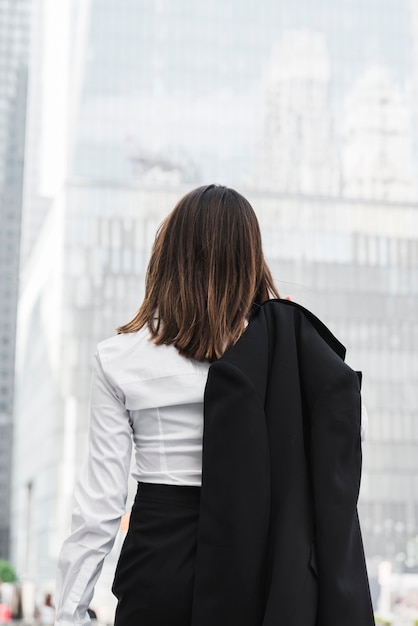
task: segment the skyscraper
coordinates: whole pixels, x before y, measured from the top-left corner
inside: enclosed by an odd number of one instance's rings
[[[373,65],[360,75],[346,97],[343,124],[342,158],[343,196],[372,199],[413,201],[418,199],[412,151],[412,111],[411,94],[404,88],[394,83],[385,67]]]
[[[253,184],[263,189],[273,190],[277,192],[332,196],[339,195],[340,172],[330,94],[331,72],[330,62],[323,35],[319,33],[307,31],[287,31],[273,49],[265,81],[264,131],[257,173]]]
[[[0,148],[0,558],[9,558],[10,512],[10,488],[12,456],[13,403],[16,319],[19,264],[22,198],[23,166],[25,131],[27,73],[28,21],[29,2],[25,0],[0,0]]]

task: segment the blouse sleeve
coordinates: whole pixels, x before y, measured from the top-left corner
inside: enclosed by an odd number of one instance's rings
[[[114,543],[119,527],[121,517],[125,512],[132,445],[132,430],[128,413],[123,403],[107,379],[98,352],[95,357],[91,388],[89,438],[88,453],[75,489],[75,505],[72,516],[71,533],[63,545],[58,562],[56,601],[57,610],[55,626],[87,626],[90,622],[87,610],[93,596],[95,585],[100,574],[105,556],[109,553]]]

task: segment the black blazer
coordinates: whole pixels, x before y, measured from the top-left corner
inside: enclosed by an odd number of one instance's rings
[[[345,348],[313,314],[297,304],[284,300],[271,300],[258,309],[241,338],[222,358],[211,365],[205,393],[202,486],[194,590],[192,626],[373,626],[374,622],[357,509],[361,470],[361,408],[359,376],[344,363]]]

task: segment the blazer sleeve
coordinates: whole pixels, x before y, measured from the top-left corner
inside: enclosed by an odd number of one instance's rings
[[[357,506],[360,484],[362,460],[361,443],[361,408],[360,383],[357,374],[342,362],[336,373],[322,389],[317,397],[311,413],[310,432],[310,446],[312,483],[314,503],[319,582],[318,626],[374,626],[374,621],[361,534],[357,511]]]
[[[267,541],[269,522],[270,488],[270,469],[269,450],[263,405],[254,387],[245,374],[236,367],[227,363],[217,362],[210,367],[205,396],[205,420],[204,425],[202,481],[193,601],[192,626],[229,626],[234,623],[243,626],[252,626],[262,622],[265,564],[265,548]]]

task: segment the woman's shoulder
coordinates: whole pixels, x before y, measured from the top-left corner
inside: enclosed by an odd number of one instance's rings
[[[102,362],[103,361],[110,361],[123,355],[142,348],[142,350],[147,349],[147,344],[150,343],[150,334],[148,328],[145,327],[135,332],[127,333],[120,333],[100,341],[97,345],[97,352]]]
[[[207,374],[208,364],[197,362],[181,355],[173,344],[169,345],[158,345],[154,343],[148,327],[144,327],[139,330],[131,333],[122,333],[101,341],[97,346],[97,353],[106,374],[113,380],[119,383],[142,380],[158,379],[165,377],[192,374]]]

